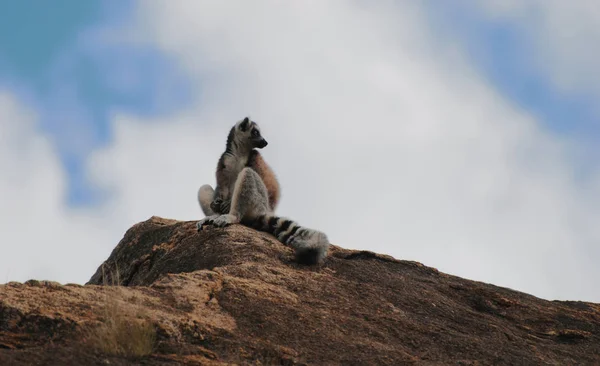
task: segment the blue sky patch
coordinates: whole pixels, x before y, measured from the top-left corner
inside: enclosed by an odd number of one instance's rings
[[[51,3],[33,0],[21,0],[0,3],[0,87],[7,88],[38,111],[41,118],[39,127],[51,137],[69,174],[68,203],[75,206],[94,204],[104,196],[87,183],[84,172],[85,162],[91,152],[111,141],[110,116],[115,109],[143,116],[166,114],[189,103],[193,91],[185,76],[167,56],[149,46],[121,43],[103,38],[101,31],[120,28],[132,16],[134,3],[129,0],[56,0]]]
[[[454,2],[435,2],[435,6],[429,6],[430,24],[443,34],[450,35],[449,39],[454,39],[459,41],[482,77],[486,78],[493,87],[516,105],[536,117],[548,131],[554,134],[577,142],[578,146],[573,157],[573,173],[583,179],[594,168],[600,156],[597,141],[600,134],[600,126],[598,122],[598,111],[592,96],[584,93],[579,94],[562,92],[555,87],[551,79],[538,69],[535,51],[528,34],[512,23],[499,20],[495,22],[479,14],[470,1],[459,0]]]

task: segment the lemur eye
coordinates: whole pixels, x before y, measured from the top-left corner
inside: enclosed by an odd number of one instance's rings
[[[259,135],[259,131],[255,129],[255,130],[252,131],[252,136],[257,136]]]

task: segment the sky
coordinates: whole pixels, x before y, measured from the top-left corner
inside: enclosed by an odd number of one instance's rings
[[[592,45],[600,41],[600,13],[590,0],[567,2],[555,0],[503,1],[410,2],[345,0],[291,2],[261,1],[96,1],[56,0],[51,6],[35,0],[0,3],[0,168],[2,251],[0,258],[0,281],[52,280],[64,283],[85,283],[111,252],[129,227],[154,215],[185,221],[203,218],[195,196],[202,183],[214,184],[214,170],[232,124],[248,115],[257,122],[270,145],[261,152],[280,180],[283,195],[276,213],[325,232],[336,246],[386,253],[398,259],[417,261],[446,273],[530,293],[544,299],[600,301],[599,266],[600,213],[599,118],[600,76],[594,71],[600,50]]]

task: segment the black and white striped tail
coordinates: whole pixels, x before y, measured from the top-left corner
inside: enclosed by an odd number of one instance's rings
[[[324,234],[318,235],[316,231],[301,226],[294,221],[289,219],[265,214],[241,223],[260,231],[266,232],[274,236],[285,245],[290,246],[295,249],[297,262],[304,264],[315,264],[325,257],[329,244]]]

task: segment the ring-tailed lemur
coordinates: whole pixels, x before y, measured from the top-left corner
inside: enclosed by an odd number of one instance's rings
[[[205,225],[212,225],[222,227],[232,224],[239,223],[273,235],[284,244],[292,247],[295,251],[297,261],[304,264],[316,264],[326,257],[330,244],[326,235],[322,232],[306,228],[289,219],[275,216],[269,205],[268,190],[260,176],[250,168],[244,168],[239,174],[234,187],[230,212],[219,216],[207,217],[197,222],[197,228],[200,232]]]
[[[210,185],[203,185],[198,192],[198,200],[205,216],[209,217],[230,212],[231,196],[238,175],[244,167],[249,167],[256,171],[262,179],[267,188],[270,208],[274,211],[278,203],[280,195],[280,189],[279,184],[274,173],[256,149],[263,149],[268,143],[261,135],[259,125],[247,117],[237,122],[231,129],[227,138],[226,149],[219,159],[216,171],[216,186],[214,190]]]

